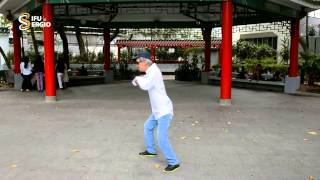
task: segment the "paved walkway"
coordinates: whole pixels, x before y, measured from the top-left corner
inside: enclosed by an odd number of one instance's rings
[[[7,180],[304,180],[308,176],[313,176],[316,180],[320,180],[320,97],[291,96],[279,93],[233,89],[233,106],[228,108],[218,106],[219,88],[199,84],[167,81],[167,90],[174,103],[175,111],[175,117],[170,129],[170,138],[176,152],[182,162],[181,167],[177,172],[167,175],[162,173],[162,169],[167,165],[162,155],[149,159],[140,157],[136,154],[143,150],[143,123],[150,113],[147,94],[133,87],[127,82],[102,85],[77,87],[58,92],[59,99],[58,103],[46,104],[42,95],[36,92],[0,91],[0,180]]]

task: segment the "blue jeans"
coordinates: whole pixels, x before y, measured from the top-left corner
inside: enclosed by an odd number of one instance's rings
[[[152,113],[149,118],[146,121],[144,125],[144,134],[145,144],[148,152],[151,153],[156,153],[155,145],[154,140],[154,130],[157,126],[157,133],[158,143],[161,150],[164,155],[168,161],[169,166],[170,165],[174,165],[179,164],[179,162],[170,144],[168,137],[168,129],[170,125],[170,123],[172,119],[172,115],[170,114],[165,115],[161,117],[157,120],[154,116]]]

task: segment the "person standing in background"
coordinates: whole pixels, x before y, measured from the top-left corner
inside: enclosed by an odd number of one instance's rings
[[[32,73],[32,69],[31,65],[29,61],[29,59],[26,55],[26,57],[23,57],[22,60],[20,64],[21,74],[23,78],[23,81],[21,91],[25,91],[24,90],[28,92],[32,87],[31,81]]]
[[[63,89],[64,88],[63,84],[64,74],[65,70],[67,67],[66,63],[65,62],[62,55],[59,55],[58,60],[56,66],[57,77],[59,86],[59,89]]]
[[[68,71],[69,71],[66,67],[64,70],[63,80],[64,84],[63,83],[65,89],[66,88],[68,87],[69,79]]]
[[[40,55],[37,55],[35,60],[34,67],[34,71],[36,76],[37,84],[37,88],[38,92],[42,92],[43,90],[43,78],[44,68],[44,64],[42,60]]]

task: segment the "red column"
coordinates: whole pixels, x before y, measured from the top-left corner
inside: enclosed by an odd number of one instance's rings
[[[104,69],[105,71],[109,71],[110,69],[110,30],[111,29],[108,28],[104,29]]]
[[[45,79],[46,101],[56,101],[56,91],[55,74],[55,70],[54,49],[54,36],[53,17],[54,13],[53,10],[53,6],[49,4],[43,3],[42,11],[43,15],[43,18],[44,22],[50,22],[52,26],[48,27],[44,27],[43,31],[44,33],[44,53],[45,73]]]
[[[291,22],[291,40],[290,57],[290,64],[289,73],[289,77],[297,77],[298,75],[298,53],[299,35],[299,28],[300,24],[299,19],[293,19]]]
[[[155,61],[155,53],[156,47],[155,46],[151,46],[151,55],[150,53],[151,59],[154,63]]]
[[[222,45],[221,52],[222,50],[221,57],[221,81],[220,100],[220,104],[223,105],[231,105],[231,93],[232,71],[232,24],[233,26],[232,2],[231,0],[227,0],[222,2]]]
[[[14,54],[14,72],[17,74],[21,73],[20,72],[21,53],[21,46],[20,35],[19,24],[17,20],[15,20],[14,22],[13,20],[12,30],[13,34],[13,38]]]
[[[117,63],[119,63],[121,59],[121,47],[118,46],[118,58]]]
[[[221,61],[222,58],[222,54],[221,56],[222,52],[222,47],[220,47],[219,52],[219,65],[221,65],[222,59]]]
[[[204,32],[205,50],[205,70],[203,71],[208,72],[210,71],[210,63],[211,59],[210,61],[211,51],[211,34],[212,28],[205,28]]]

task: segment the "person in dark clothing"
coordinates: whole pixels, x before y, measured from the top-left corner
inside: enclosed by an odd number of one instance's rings
[[[44,68],[44,64],[42,60],[40,55],[37,55],[36,58],[34,66],[34,71],[36,76],[37,84],[37,88],[38,92],[42,92],[43,90],[43,78]]]
[[[282,81],[283,80],[283,76],[282,78],[280,71],[276,71],[272,78],[269,80],[274,81]]]
[[[30,91],[30,90],[32,87],[31,81],[32,73],[32,68],[28,57],[24,57],[23,56],[22,61],[20,64],[20,68],[22,77],[23,77],[23,81],[21,91],[27,90],[25,91]]]
[[[82,64],[81,69],[79,71],[80,76],[87,76],[88,75],[88,71],[87,70],[84,66],[84,64]]]
[[[261,64],[258,64],[255,68],[253,75],[253,79],[256,80],[262,80],[262,75],[263,69]]]
[[[244,66],[241,66],[241,70],[238,75],[237,78],[242,79],[248,79],[248,75],[246,71],[245,70]]]

